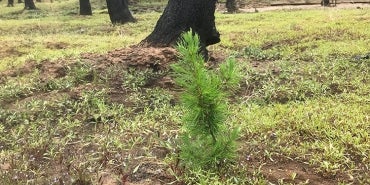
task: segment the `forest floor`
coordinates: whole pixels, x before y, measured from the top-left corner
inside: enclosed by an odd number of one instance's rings
[[[309,9],[294,6],[294,10],[288,7],[270,7],[256,9],[250,13],[230,14],[216,13],[217,26],[221,34],[221,43],[209,47],[212,59],[206,63],[210,70],[218,70],[218,64],[229,58],[234,58],[241,69],[243,77],[239,87],[230,98],[229,108],[232,113],[228,119],[228,127],[233,128],[238,127],[241,131],[238,141],[238,158],[234,163],[221,167],[217,173],[204,171],[187,171],[178,162],[178,137],[181,132],[181,118],[184,111],[177,99],[182,90],[175,85],[171,77],[170,65],[178,60],[175,48],[146,48],[136,46],[151,30],[161,13],[149,10],[135,13],[139,23],[115,26],[110,25],[105,9],[98,9],[99,5],[95,4],[94,17],[81,17],[72,12],[76,2],[67,1],[58,3],[37,3],[41,10],[35,11],[21,11],[21,5],[13,9],[0,7],[0,184],[184,184],[188,183],[223,184],[370,184],[369,168],[370,136],[370,54],[369,7],[323,8],[314,5]]]

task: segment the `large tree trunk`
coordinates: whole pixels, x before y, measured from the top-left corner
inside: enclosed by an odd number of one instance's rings
[[[106,0],[108,11],[112,24],[123,24],[129,22],[136,22],[135,18],[134,18],[129,10],[128,5],[128,0]]]
[[[214,14],[217,0],[169,0],[169,1],[163,13],[159,19],[152,33],[141,42],[141,44],[152,46],[169,46],[176,43],[178,39],[182,33],[191,29],[200,36],[202,51],[204,56],[207,57],[207,53],[206,46],[214,44],[220,42],[220,34],[216,29],[215,22],[215,18]]]
[[[237,12],[238,9],[236,0],[227,0],[226,3],[227,12],[229,13],[233,13]]]
[[[7,6],[9,7],[13,7],[14,5],[14,0],[8,0],[8,2]]]
[[[90,0],[79,0],[80,8],[80,15],[92,15],[92,11],[91,7]]]
[[[33,0],[26,0],[24,1],[25,3],[25,9],[32,10],[36,9],[36,7]]]

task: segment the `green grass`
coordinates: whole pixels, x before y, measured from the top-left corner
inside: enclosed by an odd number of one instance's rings
[[[130,182],[141,183],[148,179],[152,183],[163,181],[208,184],[303,184],[309,179],[309,183],[344,184],[370,184],[369,134],[370,126],[370,59],[359,59],[370,52],[370,9],[337,9],[281,11],[241,14],[226,14],[216,13],[216,24],[221,34],[221,43],[208,48],[216,54],[234,57],[242,70],[243,78],[228,107],[232,114],[227,122],[230,127],[241,127],[241,137],[238,141],[238,161],[216,173],[201,171],[185,171],[177,166],[178,134],[182,132],[180,123],[185,110],[177,103],[178,89],[150,86],[151,80],[167,75],[168,71],[129,70],[117,64],[103,69],[97,68],[80,57],[81,53],[91,52],[104,54],[111,50],[137,44],[150,33],[161,13],[146,11],[135,13],[138,23],[112,26],[103,3],[94,3],[94,15],[90,17],[77,16],[78,9],[75,1],[57,1],[53,3],[37,3],[38,11],[22,11],[23,5],[18,4],[13,8],[5,7],[6,2],[2,1],[0,7],[0,184],[50,184],[58,182],[69,184],[74,182],[98,184],[99,178],[108,174],[110,179],[123,182],[127,175]],[[60,67],[66,74],[58,77],[45,77],[38,65],[59,59]],[[132,9],[151,5],[150,1],[142,1]],[[24,65],[32,65],[32,60],[36,64],[24,73]],[[16,70],[13,75],[9,75],[10,68]],[[282,169],[287,169],[286,175],[281,175]],[[154,6],[161,6],[163,2],[156,2]],[[290,165],[300,165],[293,169]]]
[[[16,7],[1,7],[2,15],[0,15],[1,27],[0,29],[2,33],[0,37],[2,45],[0,49],[6,51],[6,55],[0,59],[0,70],[9,69],[9,67],[21,65],[26,61],[33,60],[39,61],[49,59],[54,59],[64,57],[77,57],[79,54],[88,52],[101,53],[118,48],[125,47],[136,44],[147,36],[152,28],[151,23],[158,19],[159,13],[134,14],[138,20],[138,24],[127,24],[124,26],[111,26],[108,13],[99,13],[103,10],[93,9],[94,17],[84,16],[78,16],[78,4],[68,1],[64,1],[60,3],[37,3],[37,7],[41,10],[29,11],[22,11],[23,4],[16,4]],[[66,11],[73,12],[72,16],[64,12]],[[140,28],[140,32],[134,30]]]

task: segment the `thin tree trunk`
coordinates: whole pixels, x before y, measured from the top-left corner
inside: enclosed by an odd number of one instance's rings
[[[321,3],[322,6],[329,6],[330,4],[330,0],[322,0]]]
[[[333,3],[335,7],[337,4],[337,0],[332,0],[332,5]]]
[[[8,2],[7,6],[10,7],[14,7],[14,0],[8,0]]]
[[[208,52],[206,49],[207,46],[220,42],[220,35],[216,28],[215,23],[215,16],[214,16],[216,4],[217,0],[169,0],[169,1],[163,13],[159,19],[152,33],[143,40],[141,44],[145,45],[162,47],[163,46],[169,46],[175,44],[182,33],[187,31],[191,29],[200,36],[201,46],[202,50],[202,54],[206,57],[208,57]]]
[[[90,0],[79,0],[80,6],[80,15],[92,15],[92,11],[91,7]]]
[[[129,22],[136,22],[135,18],[134,18],[129,10],[128,5],[128,0],[106,0],[108,11],[112,24],[123,24]]]
[[[36,7],[33,0],[26,0],[24,1],[25,3],[25,9],[32,10],[36,9]]]
[[[236,0],[227,0],[226,3],[227,12],[230,13],[234,13],[238,11],[237,3]]]

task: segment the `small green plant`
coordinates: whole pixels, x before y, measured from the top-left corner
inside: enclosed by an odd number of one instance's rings
[[[258,61],[269,60],[277,60],[281,58],[282,57],[280,53],[279,49],[276,49],[264,50],[258,47],[254,46],[247,46],[249,47],[245,47],[244,50],[245,55],[249,57],[250,58],[254,59]]]
[[[231,59],[226,64],[221,66],[220,73],[207,70],[204,64],[204,60],[199,53],[199,37],[190,31],[183,34],[182,41],[179,42],[177,47],[181,60],[173,66],[175,73],[177,84],[184,88],[184,91],[181,98],[183,107],[184,105],[186,112],[183,121],[185,130],[182,136],[182,141],[180,157],[185,166],[191,169],[198,169],[211,170],[220,167],[223,163],[228,162],[234,158],[236,149],[235,141],[238,135],[237,129],[230,132],[225,123],[228,113],[227,106],[226,93],[223,91],[222,84],[230,84],[229,87],[233,87],[236,83],[237,75],[233,74],[235,70],[235,65]]]

